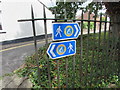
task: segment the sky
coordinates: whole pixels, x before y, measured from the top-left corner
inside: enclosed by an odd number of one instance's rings
[[[55,5],[55,1],[57,0],[39,0],[40,1],[46,5],[46,6],[51,7],[49,6],[54,6]],[[38,2],[38,0],[1,0],[0,1],[5,2]]]
[[[46,5],[46,6],[51,7],[55,6],[56,0],[38,0],[42,2]]]
[[[39,0],[40,1],[46,5],[48,7],[52,7],[56,5],[55,2],[56,4],[56,0]],[[4,1],[5,3],[5,1],[10,2],[38,2],[38,0],[2,0],[0,1]],[[92,3],[92,0],[88,0],[84,3],[83,4],[83,5],[79,7],[86,7],[91,1]],[[76,15],[80,15],[81,13],[81,11],[79,9],[77,13],[76,14]],[[105,12],[105,10],[101,10],[101,12]]]

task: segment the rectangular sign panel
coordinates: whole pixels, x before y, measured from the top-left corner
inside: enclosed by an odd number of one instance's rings
[[[78,24],[79,23],[54,23],[53,26],[53,35],[52,33],[53,37],[52,35],[54,41],[55,40],[61,40],[70,39],[74,39],[78,38],[78,37],[80,33],[80,28]]]
[[[72,55],[76,54],[76,41],[74,40],[70,40],[72,41],[65,41],[52,43],[50,44],[48,49],[47,52],[47,53],[51,59],[55,59],[63,57]]]

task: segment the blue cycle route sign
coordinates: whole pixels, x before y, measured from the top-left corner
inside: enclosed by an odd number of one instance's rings
[[[80,33],[80,28],[78,24],[79,23],[54,23],[53,26],[53,35],[52,33],[53,40],[60,40],[71,39],[78,38],[78,37]]]
[[[72,55],[76,54],[76,41],[74,40],[70,40],[72,41],[65,41],[52,43],[50,44],[48,49],[47,52],[47,53],[51,59],[55,59],[63,57]]]

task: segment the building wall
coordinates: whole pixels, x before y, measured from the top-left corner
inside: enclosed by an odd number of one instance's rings
[[[43,18],[43,5],[38,2],[37,0],[33,0],[33,2],[18,2],[12,1],[14,2],[10,2],[4,1],[6,2],[1,2],[2,6],[1,8],[2,8],[1,18],[2,28],[2,29],[7,32],[5,34],[1,34],[0,41],[0,42],[3,41],[18,39],[22,38],[29,37],[33,36],[32,29],[32,24],[29,20],[29,22],[19,22],[16,20],[25,19],[31,19],[31,5],[32,5],[34,10],[34,14],[35,18]],[[35,22],[36,26],[36,31],[37,35],[41,35],[45,34],[44,29],[44,21],[37,21]],[[52,21],[47,21],[47,26],[48,34],[52,33]],[[48,18],[52,18],[55,16],[53,16],[51,11],[50,11],[46,8],[47,19]]]

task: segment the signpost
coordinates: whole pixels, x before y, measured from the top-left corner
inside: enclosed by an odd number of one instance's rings
[[[52,34],[54,42],[56,40],[63,40],[70,39],[74,39],[78,38],[78,37],[80,33],[80,28],[78,24],[79,23],[54,23],[53,26],[53,34]]]
[[[61,40],[74,39],[78,38],[78,37],[80,33],[80,28],[78,24],[79,23],[54,23],[53,26],[53,32],[52,37],[54,41],[57,40]],[[74,40],[70,40],[72,41],[66,41],[51,43],[47,51],[47,53],[51,59],[55,59],[63,57],[72,55],[76,54],[76,41]]]
[[[55,59],[67,56],[74,55],[76,52],[76,41],[74,40],[70,40],[72,41],[65,41],[59,42],[51,43],[47,51],[47,53],[50,57],[51,59]]]

